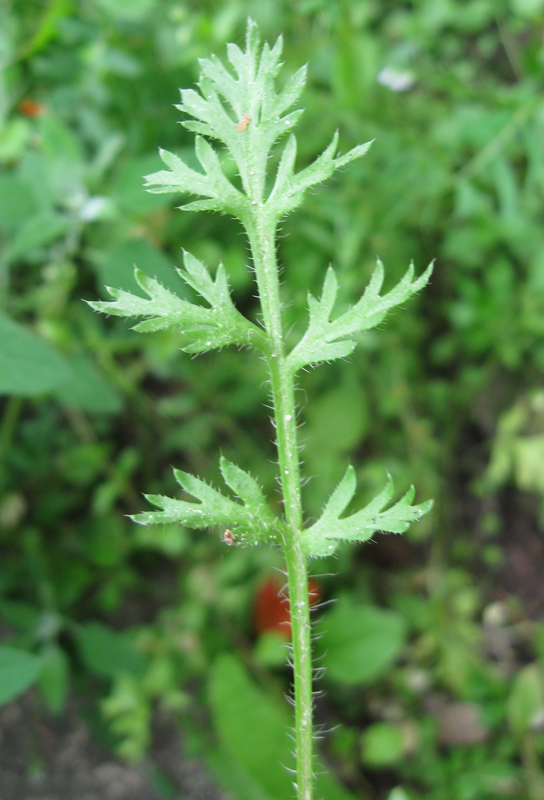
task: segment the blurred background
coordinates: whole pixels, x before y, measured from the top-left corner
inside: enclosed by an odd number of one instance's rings
[[[325,667],[315,716],[327,733],[320,747],[330,775],[320,778],[319,795],[327,800],[542,800],[544,796],[544,91],[544,0],[338,0],[233,0],[219,3],[161,0],[2,0],[0,22],[0,669],[0,781],[3,800],[51,798],[288,800],[291,743],[286,737],[285,607],[278,600],[280,557],[278,550],[225,548],[219,534],[134,526],[125,515],[145,509],[142,492],[176,493],[171,465],[217,480],[219,451],[258,476],[278,503],[264,367],[254,355],[229,350],[192,359],[179,352],[176,331],[137,335],[125,322],[97,316],[82,300],[105,298],[104,284],[136,291],[133,265],[183,293],[174,271],[183,246],[213,268],[224,261],[240,309],[253,314],[255,293],[242,228],[229,218],[175,211],[181,197],[145,194],[141,177],[160,168],[159,145],[194,160],[191,137],[178,123],[178,88],[195,85],[199,57],[224,54],[226,41],[242,42],[248,14],[271,41],[284,32],[284,78],[306,61],[310,69],[298,134],[300,167],[320,153],[338,127],[341,152],[375,137],[370,153],[320,188],[283,224],[279,246],[286,302],[285,319],[295,341],[306,323],[306,291],[318,292],[328,263],[337,269],[345,303],[357,300],[379,255],[386,267],[386,289],[394,285],[413,258],[418,272],[437,258],[431,285],[362,339],[352,358],[305,374],[300,383],[307,516],[317,515],[350,459],[357,471],[361,504],[381,487],[388,469],[400,491],[416,483],[418,500],[435,497],[435,510],[403,537],[384,536],[314,564],[318,665]]]

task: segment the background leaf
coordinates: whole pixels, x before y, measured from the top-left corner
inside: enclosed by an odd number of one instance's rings
[[[39,657],[25,651],[8,646],[0,645],[0,705],[7,703],[32,686],[39,674],[41,663]]]
[[[327,679],[350,686],[370,683],[385,675],[402,653],[406,640],[406,627],[403,617],[395,612],[368,605],[364,606],[353,602],[347,595],[340,597],[334,608],[322,617],[319,623],[320,638],[318,648],[322,655],[322,662]]]
[[[225,655],[216,661],[211,672],[208,690],[214,725],[220,744],[222,754],[214,763],[221,770],[221,764],[228,763],[231,781],[234,775],[241,775],[242,792],[256,789],[257,795],[242,794],[239,800],[251,800],[252,796],[264,800],[291,800],[293,794],[292,777],[285,768],[294,766],[291,743],[287,729],[292,722],[286,707],[281,702],[275,702],[254,684],[240,661],[233,656]],[[354,796],[318,767],[315,793],[324,800],[354,800]],[[278,764],[284,766],[278,770]]]
[[[33,396],[51,392],[72,377],[67,362],[44,342],[36,337],[21,325],[0,314],[0,338],[2,343],[0,349],[0,394],[10,394],[24,396]]]
[[[87,668],[91,671],[105,677],[111,678],[121,673],[126,672],[132,675],[142,675],[145,665],[145,661],[130,642],[126,635],[115,631],[99,622],[89,622],[77,627],[76,636],[80,654]]]

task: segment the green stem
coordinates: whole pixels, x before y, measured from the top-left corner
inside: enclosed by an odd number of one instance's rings
[[[297,800],[312,800],[313,787],[312,678],[310,620],[308,589],[307,558],[301,546],[300,535],[302,522],[300,466],[297,438],[294,377],[286,361],[282,326],[278,268],[275,248],[276,222],[270,219],[262,202],[257,202],[255,211],[246,226],[253,255],[264,322],[270,341],[270,352],[267,357],[271,381],[271,388],[276,429],[279,467],[287,530],[284,542],[284,553],[286,561],[291,615],[297,773]]]

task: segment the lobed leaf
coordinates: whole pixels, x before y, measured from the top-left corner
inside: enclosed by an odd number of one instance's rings
[[[163,149],[159,149],[159,154],[163,162],[169,167],[169,171],[161,171],[145,176],[145,187],[152,193],[160,193],[178,191],[212,197],[216,196],[206,176],[190,168],[177,156]]]
[[[161,157],[169,168],[146,177],[146,186],[151,193],[180,192],[207,198],[184,204],[181,208],[189,211],[206,210],[225,211],[243,220],[247,214],[249,201],[263,202],[268,160],[273,144],[285,133],[289,133],[300,117],[301,110],[288,112],[301,94],[306,78],[306,66],[292,75],[281,89],[276,88],[275,79],[281,66],[282,37],[278,39],[272,48],[266,43],[261,47],[257,24],[248,19],[245,51],[233,44],[227,45],[228,66],[215,56],[199,60],[201,73],[197,89],[181,90],[181,102],[177,107],[187,118],[181,124],[198,135],[195,144],[197,158],[204,170],[203,174],[189,167],[179,157],[165,151],[160,151]],[[218,155],[209,143],[210,138],[223,144],[236,164],[243,186],[242,194],[224,174]]]
[[[302,202],[305,192],[310,188],[328,179],[339,168],[353,160],[366,154],[372,143],[371,141],[356,147],[343,156],[335,157],[338,144],[338,132],[336,132],[330,144],[322,154],[310,165],[298,173],[294,173],[294,154],[288,164],[281,159],[274,188],[269,198],[269,203],[280,217],[296,208]]]
[[[247,206],[247,200],[233,185],[224,174],[217,155],[209,143],[201,136],[197,136],[195,142],[196,155],[205,172],[205,175],[189,167],[176,155],[167,151],[160,149],[159,154],[164,163],[169,167],[169,171],[164,170],[148,175],[144,179],[147,190],[152,193],[163,193],[178,192],[199,195],[209,198],[205,203],[206,210],[223,211],[228,211],[239,217]],[[190,205],[182,207],[186,210],[191,210]],[[209,130],[209,126],[203,130],[206,134]],[[198,130],[202,130],[201,126],[197,126]]]
[[[280,116],[283,112],[289,108],[298,100],[301,95],[305,85],[307,76],[307,65],[306,64],[290,77],[282,90],[277,94],[271,107],[271,116]]]
[[[159,151],[169,169],[147,176],[145,185],[151,193],[178,192],[196,195],[202,198],[179,206],[184,211],[220,211],[229,213],[246,223],[252,206],[265,203],[276,220],[298,206],[309,188],[327,179],[333,172],[366,152],[371,143],[358,146],[343,156],[336,156],[338,133],[316,162],[295,174],[296,140],[291,134],[279,165],[273,189],[266,198],[266,179],[271,149],[277,140],[294,129],[303,111],[299,109],[289,111],[299,98],[305,85],[307,70],[305,65],[291,76],[280,90],[276,87],[275,80],[281,66],[282,38],[278,39],[272,48],[266,43],[261,47],[257,25],[249,19],[244,51],[234,44],[227,45],[228,66],[215,56],[199,60],[201,73],[197,89],[181,90],[181,104],[175,106],[187,117],[182,124],[197,135],[195,147],[198,160],[204,170],[204,174],[192,169],[171,152]],[[239,191],[225,175],[217,153],[209,143],[212,138],[224,146],[234,161],[244,190]],[[334,354],[347,349],[332,347]]]
[[[140,297],[123,290],[106,287],[114,301],[89,302],[90,306],[97,311],[121,317],[146,317],[132,328],[139,332],[150,332],[177,327],[186,335],[187,340],[181,349],[189,353],[198,353],[232,344],[255,347],[264,351],[268,345],[262,330],[245,318],[233,304],[224,267],[220,264],[214,280],[204,265],[189,253],[184,252],[185,270],[177,270],[180,275],[212,308],[208,308],[184,300],[164,287],[156,280],[136,269],[135,274],[137,282],[146,293],[150,299]]]
[[[199,529],[216,526],[227,527],[238,544],[251,544],[264,541],[280,541],[283,533],[283,524],[279,518],[274,515],[268,505],[261,489],[253,477],[236,465],[222,457],[219,465],[225,482],[242,502],[237,502],[193,475],[179,470],[174,470],[175,479],[186,492],[199,502],[191,502],[175,499],[160,495],[146,495],[146,499],[161,511],[144,512],[133,516],[134,521],[143,525],[149,525],[169,523],[180,523],[190,528]]]
[[[88,302],[90,306],[97,311],[116,316],[127,317],[143,316],[149,319],[145,322],[134,326],[134,330],[147,331],[154,331],[178,326],[184,327],[207,322],[207,310],[182,299],[162,286],[158,281],[149,277],[139,270],[135,269],[135,278],[143,290],[149,295],[149,299],[140,297],[124,290],[106,287],[113,301]]]
[[[413,486],[395,503],[387,508],[393,497],[394,489],[392,479],[389,475],[384,489],[369,503],[361,510],[345,518],[340,518],[353,498],[356,486],[355,471],[349,466],[342,480],[323,509],[322,515],[316,523],[302,532],[303,546],[309,556],[326,556],[334,553],[340,541],[363,542],[371,538],[376,532],[395,533],[404,533],[411,523],[418,520],[432,508],[433,502],[429,501],[416,505],[412,505],[415,491]]]
[[[399,305],[425,286],[428,282],[433,269],[432,262],[418,279],[414,280],[414,268],[412,264],[398,284],[389,292],[381,297],[379,293],[383,284],[384,272],[382,262],[379,260],[363,295],[356,305],[331,322],[330,318],[336,301],[338,286],[334,271],[329,267],[325,279],[321,298],[317,300],[310,293],[308,297],[309,313],[309,324],[306,333],[287,358],[293,373],[305,366],[349,355],[357,345],[352,336],[377,326],[383,320],[389,310]]]

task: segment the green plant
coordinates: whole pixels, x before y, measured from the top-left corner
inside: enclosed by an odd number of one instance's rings
[[[304,526],[301,496],[301,470],[297,434],[296,375],[305,368],[348,356],[355,348],[357,335],[378,325],[390,311],[426,285],[433,266],[415,280],[413,265],[394,289],[380,296],[385,271],[379,261],[362,298],[354,305],[331,319],[339,290],[334,269],[327,270],[320,299],[309,295],[309,325],[296,345],[289,347],[283,324],[276,246],[277,227],[284,217],[300,205],[307,190],[328,178],[338,169],[366,153],[371,143],[356,147],[343,156],[337,156],[338,133],[316,162],[295,173],[297,142],[291,131],[303,111],[288,111],[299,98],[305,82],[306,68],[299,69],[279,91],[275,86],[282,46],[281,37],[271,49],[266,43],[261,47],[256,23],[248,21],[245,53],[231,43],[227,51],[234,74],[215,57],[201,61],[200,92],[184,89],[179,109],[189,118],[182,124],[197,135],[194,150],[202,171],[192,168],[171,152],[160,151],[167,170],[147,176],[147,189],[154,193],[182,192],[201,198],[181,206],[185,211],[216,211],[232,215],[242,223],[248,237],[256,277],[262,321],[254,322],[240,313],[232,301],[226,270],[220,264],[214,278],[203,264],[189,253],[184,253],[184,269],[177,272],[206,305],[183,299],[138,269],[135,278],[148,298],[120,289],[109,289],[113,301],[89,303],[95,310],[122,317],[144,317],[133,329],[146,333],[171,328],[182,329],[182,350],[193,355],[232,344],[257,350],[266,361],[271,391],[283,508],[282,516],[273,511],[255,478],[222,456],[220,466],[224,480],[238,501],[188,473],[174,470],[179,485],[198,503],[150,494],[147,499],[160,510],[136,515],[133,520],[144,525],[178,522],[190,528],[222,527],[226,544],[249,545],[268,542],[284,548],[291,613],[298,799],[311,800],[313,779],[311,634],[308,592],[308,558],[332,555],[341,541],[364,542],[377,532],[402,533],[431,508],[431,501],[413,506],[414,488],[392,505],[393,481],[360,511],[342,517],[355,493],[355,470],[350,466],[314,524]],[[273,177],[268,169],[274,144],[287,133],[288,137]],[[218,141],[226,150],[223,162],[208,140]]]

